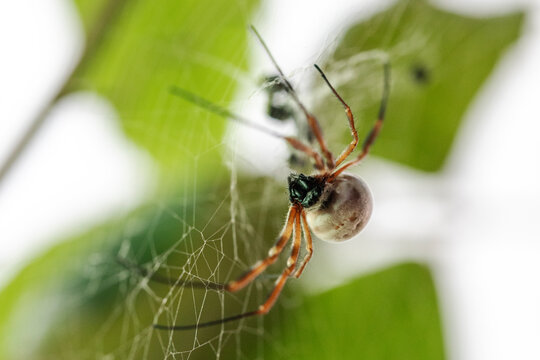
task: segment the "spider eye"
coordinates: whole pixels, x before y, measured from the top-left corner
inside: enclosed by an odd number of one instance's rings
[[[372,213],[372,198],[369,189],[364,181],[357,177],[349,174],[342,174],[331,183],[326,184],[324,191],[320,197],[319,205],[307,210],[307,216],[308,222],[313,233],[322,240],[333,242],[340,242],[348,240],[361,231],[366,225]]]

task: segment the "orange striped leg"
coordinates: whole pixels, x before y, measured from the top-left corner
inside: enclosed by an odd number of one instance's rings
[[[321,170],[325,169],[324,168],[324,164],[320,155],[314,150],[309,146],[306,145],[297,139],[292,137],[284,137],[285,142],[286,141],[294,148],[305,153],[311,157],[315,160],[315,165],[316,169]]]
[[[324,165],[321,156],[314,149],[295,138],[283,135],[271,129],[257,123],[251,121],[243,117],[217,105],[208,100],[180,87],[171,87],[171,93],[184,99],[185,100],[211,112],[228,120],[236,122],[252,128],[273,137],[279,138],[284,140],[296,149],[305,153],[314,159],[316,168],[320,170],[324,169]]]
[[[307,222],[306,216],[304,211],[302,211],[301,214],[303,231],[306,242],[306,247],[307,253],[298,269],[297,269],[293,275],[295,278],[299,278],[303,271],[305,267],[311,258],[313,253],[312,240],[311,234]]]
[[[327,168],[331,169],[335,168],[333,157],[324,140],[320,126],[318,120],[311,114],[302,106],[302,109],[307,119],[308,123],[314,134],[319,144],[322,153],[326,160]]]
[[[296,206],[290,206],[289,212],[286,224],[276,244],[269,250],[267,258],[258,262],[252,266],[252,268],[238,279],[228,283],[225,287],[225,290],[232,292],[238,291],[246,286],[264,271],[267,267],[275,262],[288,241],[291,237],[293,229],[295,223],[295,219],[299,218],[298,210]]]
[[[280,276],[277,280],[274,288],[268,297],[264,304],[260,305],[258,309],[255,311],[255,315],[264,314],[268,313],[274,305],[280,294],[288,278],[294,270],[296,266],[298,260],[300,247],[301,243],[301,235],[302,231],[300,223],[300,213],[297,213],[295,220],[295,233],[293,246],[290,257],[287,262],[287,266]]]
[[[347,163],[337,170],[329,177],[328,182],[332,181],[347,168],[360,162],[368,153],[372,145],[378,136],[383,124],[385,116],[390,90],[390,64],[386,59],[383,63],[384,78],[383,91],[377,120],[365,139],[363,143],[361,152],[356,159]]]
[[[298,97],[292,85],[288,80],[270,51],[267,45],[258,32],[255,27],[251,26],[252,30],[272,62],[280,75],[283,84],[288,93],[294,101],[299,107],[306,117],[309,125],[318,142],[329,169],[333,169],[334,167],[333,157],[326,145],[322,133],[318,120],[311,114],[307,110]]]
[[[331,175],[328,180],[330,182],[332,181],[344,171],[348,168],[359,163],[368,153],[371,146],[379,133],[383,123],[383,119],[379,118],[372,129],[366,138],[363,145],[361,153],[358,155],[356,159],[349,162],[345,164]]]
[[[275,303],[279,296],[288,278],[294,270],[298,261],[302,229],[300,223],[300,210],[295,206],[291,206],[287,223],[282,235],[288,240],[291,234],[293,225],[294,225],[294,241],[292,250],[285,269],[277,280],[274,288],[268,297],[266,301],[255,310],[239,314],[224,318],[206,322],[187,325],[177,325],[155,324],[152,327],[162,330],[176,330],[180,331],[208,327],[242,319],[249,317],[268,313]],[[281,249],[286,244],[286,239],[282,244]],[[247,275],[241,279],[247,279]],[[251,280],[255,277],[256,275],[249,279]],[[255,269],[249,272],[254,272]]]
[[[339,101],[341,102],[345,109],[346,115],[348,119],[351,132],[353,139],[347,147],[340,155],[336,160],[335,167],[339,166],[354,150],[358,143],[359,139],[357,131],[355,127],[354,117],[350,108],[346,102],[342,98],[331,84],[324,73],[317,64],[314,65],[328,86]]]

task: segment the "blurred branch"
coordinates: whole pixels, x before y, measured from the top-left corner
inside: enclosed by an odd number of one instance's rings
[[[94,24],[87,33],[85,47],[77,65],[74,68],[64,84],[57,93],[41,111],[36,116],[9,154],[7,158],[0,168],[0,186],[14,165],[19,159],[46,121],[51,110],[62,97],[70,93],[77,88],[72,84],[78,73],[82,72],[99,48],[105,35],[115,23],[121,11],[127,0],[105,0],[104,6]]]

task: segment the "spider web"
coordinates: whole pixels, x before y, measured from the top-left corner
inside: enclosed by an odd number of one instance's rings
[[[282,171],[282,183],[271,178],[249,175],[239,168],[249,169],[250,159],[237,150],[239,145],[234,143],[235,131],[231,128],[231,134],[217,144],[215,151],[228,153],[224,158],[228,171],[214,179],[212,184],[203,186],[197,177],[185,180],[182,195],[150,206],[150,227],[145,223],[133,233],[125,235],[117,255],[121,259],[126,259],[133,267],[140,266],[144,274],[130,268],[121,270],[120,276],[126,281],[125,300],[118,305],[118,311],[122,319],[125,338],[121,342],[126,344],[133,357],[156,353],[151,347],[159,344],[157,351],[165,358],[214,358],[226,357],[243,358],[244,347],[262,346],[264,318],[247,319],[192,331],[169,332],[147,328],[150,323],[187,325],[210,321],[256,309],[259,304],[263,303],[273,284],[273,280],[284,267],[285,254],[271,269],[238,293],[231,294],[208,287],[182,286],[184,282],[204,283],[209,282],[225,283],[237,277],[258,260],[263,258],[275,240],[283,224],[288,204],[285,183],[286,171]],[[166,277],[174,282],[173,286],[152,282],[153,277]],[[147,304],[149,311],[141,315],[141,303]],[[198,167],[196,155],[193,160],[193,168]],[[202,112],[201,119],[209,117]]]
[[[196,324],[252,310],[258,303],[262,303],[272,281],[265,280],[254,282],[237,294],[230,294],[210,288],[195,288],[181,285],[185,281],[198,283],[213,282],[226,282],[233,279],[264,255],[269,245],[263,235],[280,226],[282,221],[280,217],[266,225],[265,220],[269,211],[267,206],[280,190],[272,181],[258,181],[251,191],[260,191],[260,198],[246,201],[237,189],[236,169],[231,168],[229,188],[213,188],[220,194],[206,199],[177,199],[197,206],[192,218],[185,218],[185,209],[160,203],[157,222],[162,222],[164,218],[176,223],[178,240],[164,252],[157,248],[155,235],[149,235],[147,245],[142,247],[143,253],[150,252],[153,259],[146,265],[150,271],[167,277],[180,286],[153,284],[149,277],[141,277],[128,272],[128,280],[134,284],[128,291],[126,299],[126,333],[133,326],[132,321],[140,316],[140,302],[143,298],[151,306],[152,322],[163,324]],[[220,357],[227,344],[234,347],[237,354],[241,353],[245,333],[261,334],[262,322],[258,320],[245,320],[200,330],[175,332],[151,330],[144,336],[136,340],[126,338],[133,348],[143,349],[156,339],[162,347],[164,357]],[[126,238],[118,256],[130,259],[141,258],[133,255],[132,238]],[[208,205],[212,212],[205,213]]]

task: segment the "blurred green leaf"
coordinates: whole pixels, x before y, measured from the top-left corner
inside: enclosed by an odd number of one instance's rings
[[[426,267],[415,264],[402,264],[355,280],[347,284],[320,294],[305,298],[302,304],[296,308],[272,311],[265,319],[265,343],[258,349],[264,349],[264,359],[361,359],[432,360],[445,358],[441,325],[435,290],[429,271]]]
[[[436,171],[442,167],[448,154],[460,123],[469,105],[508,47],[518,39],[524,22],[524,13],[520,12],[494,17],[475,18],[453,13],[436,8],[424,0],[401,0],[387,10],[350,27],[323,67],[358,119],[360,134],[365,134],[375,121],[382,91],[382,66],[375,61],[365,61],[365,56],[372,50],[384,50],[390,57],[392,68],[392,89],[384,128],[373,149],[373,153],[421,170]],[[330,128],[335,129],[339,123],[343,130],[340,134],[341,143],[349,143],[351,138],[342,108],[328,90],[324,88],[326,100],[318,103],[315,113],[333,124]],[[320,81],[318,86],[326,86]]]
[[[225,121],[169,93],[169,88],[174,85],[183,87],[225,106],[232,99],[239,77],[246,69],[247,25],[258,0],[234,1],[188,0],[142,1],[110,1],[74,0],[80,12],[87,35],[87,46],[81,62],[67,88],[67,92],[86,90],[96,92],[108,99],[116,109],[126,134],[139,145],[147,149],[159,165],[163,177],[195,177],[194,171],[204,174],[222,169],[220,153],[208,151],[221,142]],[[196,171],[193,163],[197,156]]]

